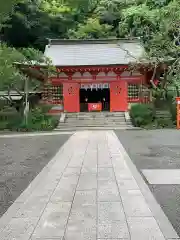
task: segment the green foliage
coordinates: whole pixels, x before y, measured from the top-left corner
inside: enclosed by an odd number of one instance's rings
[[[172,104],[170,110],[168,110],[167,104],[165,110],[163,109],[158,109],[158,112],[154,105],[146,104],[136,104],[131,107],[130,114],[132,121],[133,125],[137,127],[141,127],[146,129],[165,128],[174,128],[176,124],[176,105],[174,104]]]
[[[18,49],[21,54],[23,54],[23,55],[26,59],[27,63],[29,60],[29,62],[34,61],[41,63],[42,62],[46,62],[47,60],[42,53],[42,52],[36,49],[32,48],[28,47],[30,48],[24,48]]]
[[[4,40],[9,44],[19,48],[26,47],[30,47],[37,48],[44,51],[44,47],[47,42],[47,38],[58,38],[60,37],[65,38],[69,28],[73,27],[76,22],[74,18],[76,12],[68,7],[64,5],[58,0],[51,1],[47,0],[40,1],[28,0],[24,0],[16,6],[14,11],[10,19],[6,22],[6,26],[2,30],[2,35]]]
[[[171,106],[170,107],[170,112],[172,117],[172,121],[174,124],[175,125],[176,125],[177,115],[177,106],[175,102],[172,102]]]
[[[99,20],[95,18],[95,19],[90,18],[89,20],[88,18],[86,25],[82,24],[79,24],[77,30],[71,30],[69,31],[69,35],[71,38],[82,39],[91,39],[106,38],[110,36],[111,34],[111,32],[112,26],[105,24],[100,24]]]
[[[9,114],[5,113],[4,115],[0,114],[0,130],[8,129],[14,131],[49,131],[54,129],[58,124],[59,120],[59,116],[53,116],[47,115],[48,111],[51,107],[51,106],[42,105],[38,107],[29,112],[28,120],[28,124],[26,124],[24,118],[19,114],[15,113],[11,113]]]
[[[51,71],[51,67],[49,59],[46,59],[40,51],[30,48],[23,48],[18,50],[12,47],[8,47],[8,46],[4,44],[0,44],[0,91],[8,93],[9,91],[9,98],[5,97],[3,93],[1,95],[6,102],[5,105],[15,106],[14,107],[16,108],[19,104],[18,109],[22,109],[24,98],[25,93],[24,92],[25,81],[27,80],[27,76],[24,75],[22,71],[18,68],[19,64],[25,63],[30,64],[34,62],[43,63],[47,64],[47,69],[41,71]],[[34,89],[38,90],[41,86],[41,83],[35,79],[34,80],[32,75],[30,82],[29,80],[28,87],[29,91],[34,91]],[[15,103],[12,99],[11,100],[10,93],[11,91],[15,92],[19,95],[21,96],[21,101]]]
[[[12,82],[14,82],[15,83],[17,87],[22,88],[22,83],[24,79],[24,77],[16,68],[14,64],[14,62],[21,62],[25,61],[26,58],[18,51],[14,48],[7,47],[6,45],[2,44],[0,46],[0,91],[4,90],[8,90]]]
[[[153,122],[155,117],[152,105],[146,104],[135,104],[137,105],[133,105],[130,110],[130,114],[133,124],[137,127],[142,127],[147,125]]]
[[[4,121],[1,121],[0,124],[0,131],[5,130],[8,128],[8,122]]]
[[[9,129],[13,129],[13,127],[19,125],[22,120],[22,116],[18,113],[13,111],[15,110],[11,108],[12,109],[8,109],[5,111],[1,111],[0,114],[0,130]]]
[[[179,23],[180,15],[180,4],[179,0],[105,0],[48,0],[43,0],[39,1],[29,0],[22,0],[15,8],[10,20],[5,23],[9,26],[3,27],[2,35],[5,41],[16,47],[34,47],[43,50],[47,38],[96,38],[116,36],[117,37],[141,37],[146,45],[146,50],[150,51],[151,55],[165,56],[164,55],[165,50],[169,56],[169,51],[172,51],[172,33],[176,31]]]
[[[123,36],[130,37],[142,37],[144,43],[151,39],[153,34],[156,30],[158,28],[159,16],[159,11],[158,9],[154,9],[150,11],[147,5],[143,4],[143,5],[136,6],[132,6],[123,10],[122,11],[122,16],[121,20],[119,24],[119,32],[120,36],[125,37]]]
[[[148,0],[146,1],[147,7],[148,5],[151,9],[156,8],[160,8],[165,6],[168,5],[171,0]]]
[[[52,130],[57,126],[58,122],[58,118],[52,116],[46,115],[47,111],[45,114],[44,110],[45,111],[49,108],[44,108],[38,107],[36,108],[30,112],[28,119],[28,124],[27,124],[23,121],[18,127],[19,130],[33,131]]]
[[[13,7],[21,0],[6,0],[5,2],[2,0],[0,2],[0,30],[2,26],[3,25],[1,25],[3,21],[7,20],[13,11]]]
[[[154,126],[157,128],[173,128],[175,126],[172,121],[171,119],[156,118]]]

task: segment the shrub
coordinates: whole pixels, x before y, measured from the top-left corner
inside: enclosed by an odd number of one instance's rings
[[[157,118],[156,120],[156,124],[157,128],[173,128],[174,127],[173,123],[171,119],[161,118]]]
[[[8,128],[7,125],[8,127],[8,122],[4,121],[1,121],[0,124],[0,130],[4,130]]]
[[[130,110],[130,115],[133,123],[136,127],[140,127],[145,126],[153,122],[155,118],[155,116],[152,105],[148,104],[135,104],[137,105],[133,105]]]
[[[38,108],[42,110],[40,111],[43,113],[48,113],[49,111],[52,107],[52,105],[45,104],[41,104],[41,106],[40,104]]]
[[[176,103],[172,103],[171,107],[170,105],[170,110],[172,118],[173,123],[176,124],[177,116],[177,110]]]
[[[29,131],[33,131],[33,130],[37,131],[48,130],[52,130],[57,126],[59,121],[59,117],[46,115],[47,112],[50,108],[51,107],[41,106],[34,109],[29,113],[28,120],[28,124],[26,124],[23,120],[21,123],[18,127],[18,130]]]
[[[59,120],[59,116],[50,116],[46,114],[49,110],[52,107],[50,106],[46,106],[42,105],[40,106],[35,108],[30,111],[28,115],[28,121],[27,125],[26,123],[23,116],[17,113],[13,115],[12,113],[10,114],[6,114],[8,113],[3,114],[2,118],[0,122],[0,130],[7,129],[14,131],[49,131],[54,129],[58,124]]]
[[[33,122],[29,119],[28,118],[28,123],[27,125],[24,121],[19,125],[17,130],[20,131],[48,131],[52,130],[57,126],[58,122],[59,121],[54,118],[50,116],[49,115],[46,119],[39,121]]]

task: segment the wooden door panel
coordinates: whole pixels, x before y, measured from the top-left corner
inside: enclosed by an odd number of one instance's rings
[[[64,83],[63,86],[64,103],[64,111],[71,112],[79,112],[80,110],[79,95],[79,91],[80,85],[77,83]]]
[[[112,82],[110,85],[110,111],[113,112],[123,111],[127,111],[128,107],[127,96],[127,82],[122,80],[117,81],[119,82]]]

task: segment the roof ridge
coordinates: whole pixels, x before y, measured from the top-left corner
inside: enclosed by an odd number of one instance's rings
[[[91,43],[98,44],[105,44],[114,42],[115,43],[122,42],[131,43],[135,43],[140,42],[140,38],[130,38],[132,39],[126,38],[111,38],[113,39],[109,38],[111,39],[48,39],[48,45],[63,45],[68,44],[66,45],[71,44],[93,44]]]

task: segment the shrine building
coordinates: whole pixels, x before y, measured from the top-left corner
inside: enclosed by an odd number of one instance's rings
[[[128,110],[129,106],[133,103],[144,102],[148,102],[150,98],[148,87],[148,83],[151,74],[148,73],[141,67],[136,71],[129,67],[140,59],[144,52],[144,48],[137,39],[133,40],[121,39],[110,39],[106,40],[49,40],[49,43],[46,47],[44,55],[51,59],[52,63],[55,67],[57,72],[48,78],[48,83],[43,92],[43,98],[44,102],[55,104],[54,111],[75,112],[98,110],[97,111],[123,112]]]

